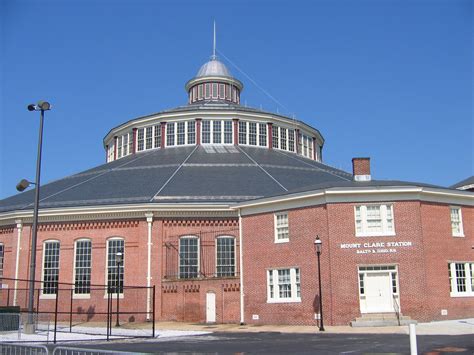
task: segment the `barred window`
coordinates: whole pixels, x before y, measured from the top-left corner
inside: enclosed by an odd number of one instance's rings
[[[174,146],[175,144],[175,124],[173,123],[167,123],[166,127],[167,135],[167,146]]]
[[[259,123],[259,146],[266,146],[267,144],[267,124],[263,123]]]
[[[290,302],[301,302],[300,272],[299,268],[291,268],[287,269],[283,269],[267,270],[267,303]]]
[[[249,145],[257,145],[257,124],[254,122],[249,122]]]
[[[224,121],[224,143],[227,144],[232,144],[233,138],[233,125],[232,121]]]
[[[217,240],[217,277],[226,277],[235,276],[235,238],[231,237],[218,237]]]
[[[159,148],[161,145],[161,125],[155,125],[154,128],[154,148]]]
[[[78,240],[75,244],[75,283],[74,294],[90,294],[91,276],[91,240]]]
[[[226,85],[226,99],[230,101],[231,101],[231,85]]]
[[[213,121],[213,143],[218,144],[222,143],[221,138],[221,121]]]
[[[4,263],[4,244],[0,243],[0,277],[4,276],[3,275]]]
[[[185,122],[177,122],[177,145],[184,145],[185,143],[185,136],[186,138],[185,129]]]
[[[290,129],[288,131],[288,150],[292,152],[296,151],[295,150],[295,141],[294,143],[295,138],[295,134],[294,130]]]
[[[139,151],[143,151],[144,149],[144,128],[141,128],[137,130],[137,150]]]
[[[239,144],[246,145],[247,143],[247,127],[246,122],[240,121],[239,122]]]
[[[59,241],[48,241],[44,243],[43,250],[44,250],[43,263],[43,294],[57,294],[57,290],[59,275],[59,261],[60,245]]]
[[[125,258],[124,247],[124,240],[115,238],[113,239],[109,239],[107,243],[107,277],[108,293],[117,293],[117,289],[121,293],[123,293],[124,277],[124,262]],[[118,251],[122,253],[122,260],[118,266],[117,262],[117,255]]]
[[[308,157],[312,159],[314,159],[313,152],[313,140],[310,138],[308,138]]]
[[[210,143],[211,135],[211,122],[208,120],[203,120],[202,123],[202,142],[203,144],[207,144]],[[208,85],[207,83],[206,85]]]
[[[272,146],[274,148],[279,148],[279,127],[277,126],[273,126],[272,135],[272,141],[273,139]]]
[[[151,126],[146,128],[146,145],[145,149],[150,149],[152,148],[153,132],[153,127]]]
[[[188,140],[187,144],[195,144],[195,121],[188,121],[187,124],[187,132]]]
[[[197,278],[199,274],[199,239],[193,235],[188,237],[180,237],[179,254],[179,277],[184,279],[193,278]]]
[[[205,97],[206,99],[210,98],[210,83],[206,83],[205,86]]]

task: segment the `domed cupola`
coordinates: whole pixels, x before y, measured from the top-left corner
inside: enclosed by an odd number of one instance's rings
[[[215,43],[215,33],[214,35],[214,43],[213,54],[210,60],[201,66],[196,76],[187,82],[185,86],[189,99],[189,104],[208,102],[222,102],[240,104],[240,93],[243,88],[242,82],[232,76],[231,72],[222,62],[217,59]]]

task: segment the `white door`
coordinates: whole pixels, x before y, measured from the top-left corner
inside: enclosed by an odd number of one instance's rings
[[[368,273],[365,275],[366,301],[366,311],[369,313],[373,313],[394,312],[392,296],[390,273],[386,272],[381,272],[379,273]]]
[[[211,292],[210,292],[206,294],[206,322],[209,323],[215,323],[216,321],[216,297],[215,293]]]

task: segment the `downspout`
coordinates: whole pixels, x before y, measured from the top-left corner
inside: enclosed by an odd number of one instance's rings
[[[17,233],[17,248],[16,252],[15,271],[14,292],[13,301],[13,305],[16,306],[17,304],[17,295],[19,266],[20,250],[21,243],[22,229],[23,225],[22,224],[22,220],[20,219],[15,221],[18,235]]]
[[[238,213],[239,217],[239,253],[240,275],[240,325],[244,325],[245,324],[244,317],[244,292],[243,265],[243,248],[242,241],[243,243],[242,222],[241,212],[240,208]]]
[[[146,318],[148,322],[150,320],[151,298],[151,259],[152,237],[153,214],[154,213],[146,213],[145,215],[147,223],[148,229],[147,253],[147,307],[146,305],[147,311],[146,310],[147,314]]]

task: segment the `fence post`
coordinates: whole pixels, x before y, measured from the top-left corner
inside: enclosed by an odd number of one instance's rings
[[[70,310],[69,314],[70,322],[69,321],[70,329],[70,333],[72,333],[72,318],[73,302],[73,293],[74,289],[71,289],[70,292]]]
[[[56,294],[55,311],[55,318],[54,323],[55,321],[54,328],[54,344],[56,344],[56,340],[57,326],[57,318],[58,310],[59,292],[60,290],[58,286],[56,288]]]
[[[156,291],[156,287],[157,286],[153,285],[153,305],[152,322],[152,337],[155,338],[155,300],[156,296],[155,291]]]
[[[109,292],[110,290],[111,289],[107,288],[107,306],[108,304],[107,313],[107,341],[109,341],[109,338],[111,334],[111,321],[112,317],[111,312],[111,293]]]
[[[7,293],[7,308],[9,306],[10,294],[10,288],[8,288]]]
[[[40,293],[41,289],[37,289],[37,304],[36,311],[37,317],[38,319],[40,300]]]
[[[410,347],[410,351],[411,355],[417,355],[417,348],[416,329],[415,324],[409,324],[409,329]]]

